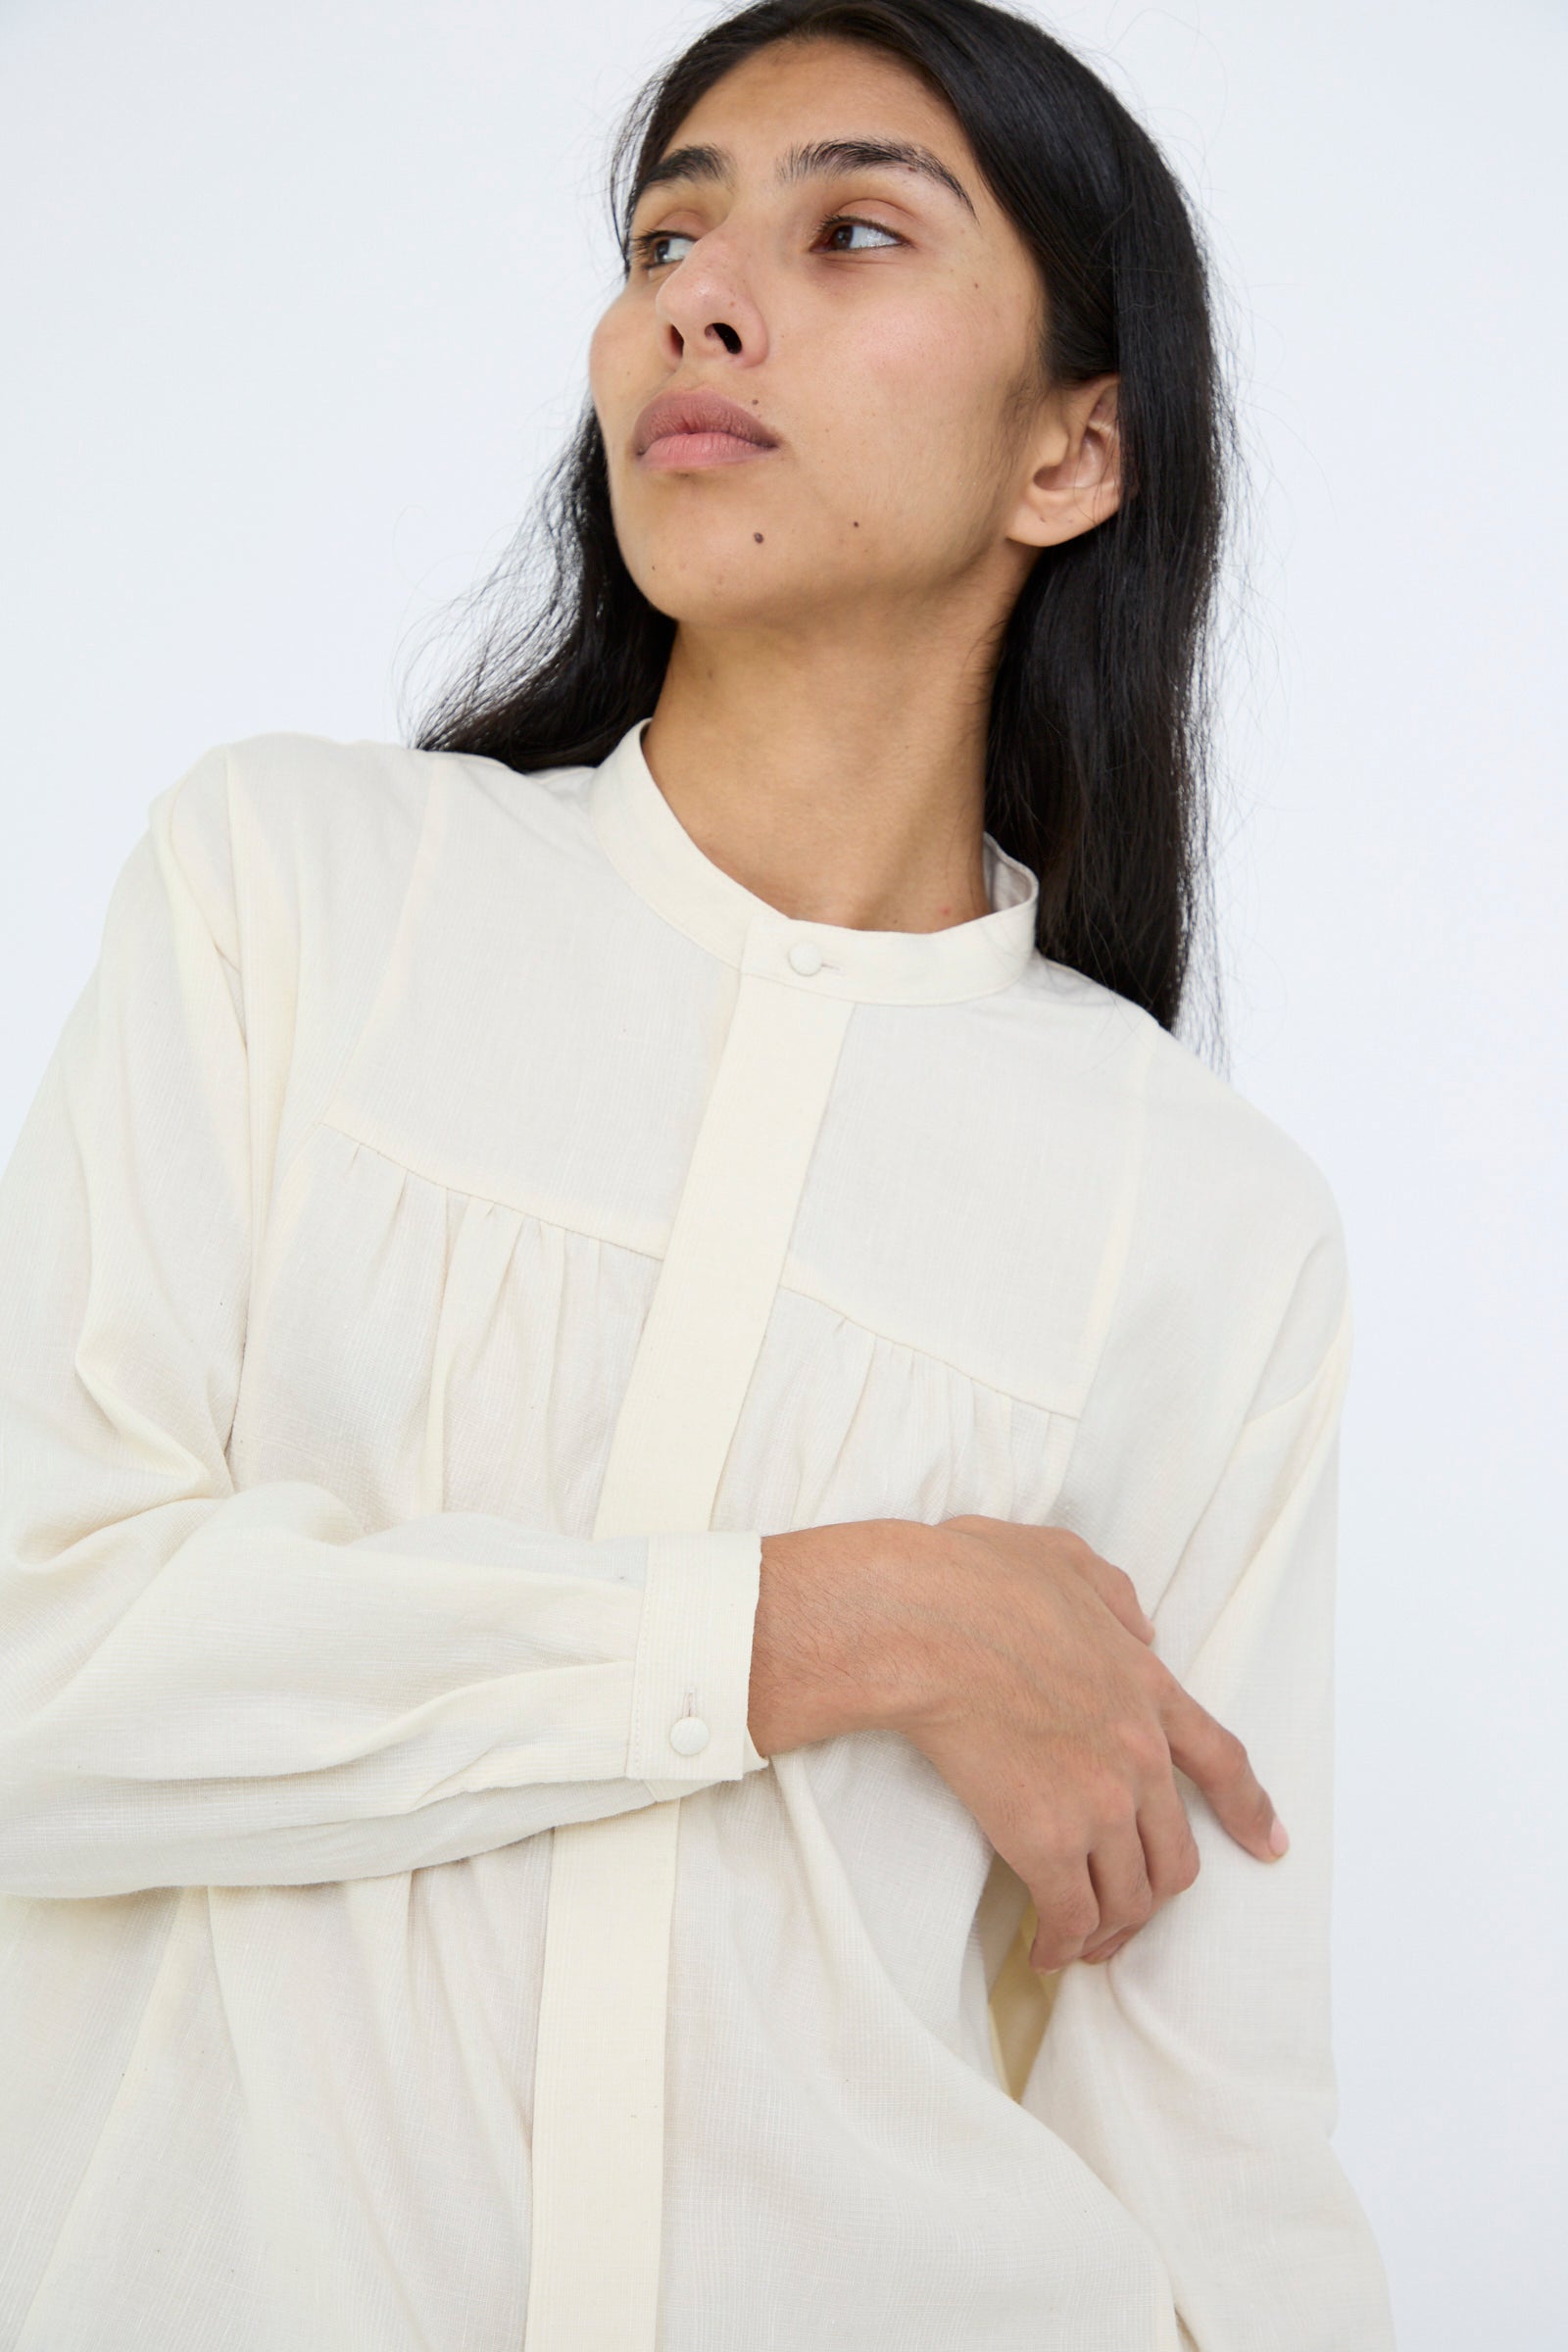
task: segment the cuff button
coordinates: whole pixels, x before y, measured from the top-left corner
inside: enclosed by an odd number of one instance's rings
[[[710,1727],[700,1717],[689,1715],[678,1720],[671,1728],[668,1736],[671,1746],[681,1755],[692,1755],[698,1753],[708,1745],[710,1736]]]

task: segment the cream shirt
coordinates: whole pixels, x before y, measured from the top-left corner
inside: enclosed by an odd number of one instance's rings
[[[987,915],[928,934],[790,920],[712,863],[679,824],[643,759],[639,721],[602,763],[523,776],[488,760],[278,733],[213,750],[158,797],[111,896],[101,944],[0,1181],[0,2343],[13,2352],[1387,2352],[1393,2334],[1378,2249],[1335,2154],[1329,1967],[1335,1456],[1349,1337],[1341,1223],[1311,1159],[1136,1007],[1037,953],[1035,878],[986,837]],[[900,1734],[863,1732],[762,1759],[746,1728],[760,1535],[824,1522],[966,1513],[1073,1527],[1132,1576],[1176,1677],[1244,1740],[1294,1839],[1272,1867],[1242,1850],[1184,1780],[1201,1873],[1106,1965],[1033,1976],[1029,1896],[927,1759]]]

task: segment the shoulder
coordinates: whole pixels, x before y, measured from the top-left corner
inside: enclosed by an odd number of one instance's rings
[[[231,901],[240,859],[286,863],[315,848],[341,841],[368,858],[395,848],[418,831],[430,788],[429,757],[393,744],[340,741],[300,732],[275,731],[212,745],[155,798],[147,811],[154,831],[166,828],[173,850],[195,888],[207,885]]]
[[[402,898],[426,836],[483,842],[488,814],[542,839],[569,830],[582,802],[583,768],[520,774],[495,760],[370,739],[342,740],[301,731],[274,730],[211,746],[153,802],[149,814],[167,832],[186,876],[216,917],[250,886],[275,905]]]
[[[1129,1345],[1179,1354],[1195,1377],[1215,1358],[1248,1375],[1252,1406],[1258,1411],[1301,1386],[1348,1327],[1349,1278],[1344,1218],[1328,1174],[1306,1147],[1185,1043],[1128,1001],[1074,972],[1041,961],[1031,989],[1073,1072],[1084,1103],[1109,1090],[1125,1110],[1119,1129],[1130,1157],[1118,1324]]]
[[[1344,1245],[1339,1206],[1324,1169],[1303,1144],[1181,1041],[1150,1020],[1152,1036],[1147,1074],[1146,1149],[1152,1181],[1184,1192],[1225,1222],[1239,1250],[1255,1238],[1291,1252],[1328,1242]]]
[[[211,746],[157,800],[170,805],[179,844],[197,855],[222,844],[228,854],[243,834],[268,847],[326,840],[339,833],[369,846],[379,839],[409,835],[422,824],[433,785],[443,767],[458,764],[450,757],[384,741],[335,739],[304,732],[276,730]]]
[[[1118,1100],[1136,1111],[1136,1130],[1151,1177],[1171,1197],[1224,1217],[1262,1216],[1273,1231],[1312,1238],[1338,1229],[1338,1210],[1325,1173],[1301,1144],[1142,1007],[1076,971],[1035,956],[1019,986],[995,1002],[1016,1004],[1027,1065],[1061,1082],[1086,1103],[1093,1096]]]
[[[1146,1180],[1156,1205],[1165,1199],[1180,1204],[1178,1218],[1200,1226],[1217,1298],[1227,1298],[1240,1326],[1250,1330],[1260,1356],[1250,1409],[1260,1414],[1302,1389],[1337,1346],[1349,1344],[1349,1273],[1346,1228],[1338,1200],[1326,1171],[1304,1145],[1179,1041],[1162,1030],[1151,1058]]]

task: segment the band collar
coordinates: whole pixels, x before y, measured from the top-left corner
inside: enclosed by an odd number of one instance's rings
[[[982,838],[989,914],[925,933],[870,929],[791,919],[711,861],[681,825],[653,775],[642,751],[642,736],[652,717],[636,721],[590,776],[587,807],[599,844],[623,880],[662,917],[710,953],[742,969],[823,994],[859,1001],[912,1004],[950,1002],[997,992],[1020,976],[1035,950],[1038,881],[1032,870],[1006,854],[988,832]]]

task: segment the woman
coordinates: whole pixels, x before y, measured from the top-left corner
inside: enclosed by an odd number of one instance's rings
[[[696,41],[627,129],[626,278],[593,336],[590,410],[563,484],[561,584],[513,645],[492,643],[412,748],[272,735],[214,750],[157,799],[5,1177],[3,1893],[7,1959],[0,2342],[33,2352],[318,2345],[352,2352],[795,2352],[1377,2348],[1392,2341],[1379,2256],[1334,2154],[1327,1963],[1334,1455],[1349,1345],[1343,1236],[1318,1170],[1176,1039],[1201,900],[1201,675],[1226,448],[1200,254],[1180,194],[1148,139],[1087,70],[1028,22],[966,0],[768,0]]]

